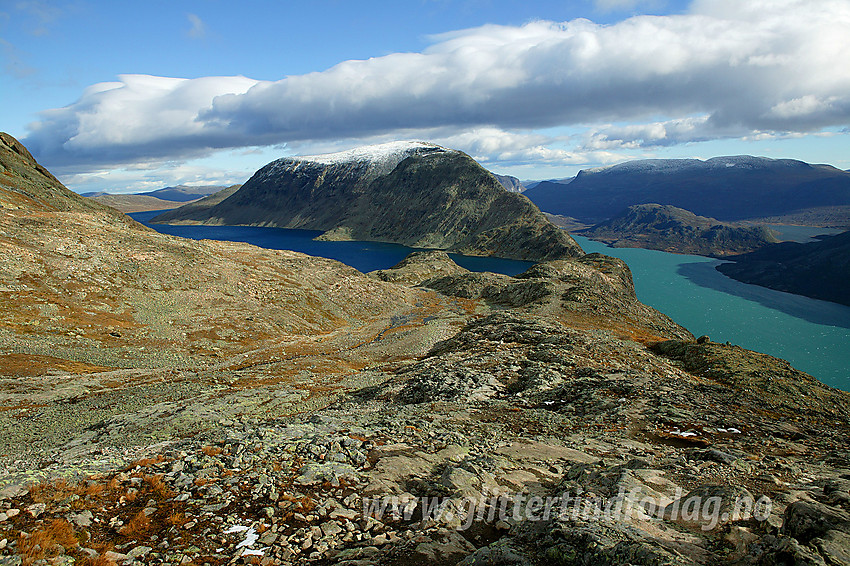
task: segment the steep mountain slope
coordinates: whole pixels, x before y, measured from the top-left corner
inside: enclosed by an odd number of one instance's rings
[[[473,255],[489,255],[517,259],[540,260],[579,256],[583,252],[568,235],[554,226],[523,196],[506,191],[493,176],[464,153],[421,142],[397,142],[326,155],[280,159],[263,167],[233,195],[207,210],[189,209],[154,218],[154,222],[259,225],[327,231],[321,238],[387,241],[415,247],[441,249]]]
[[[743,255],[726,258],[735,262],[718,265],[716,269],[726,275],[742,282],[755,284],[779,290],[844,304],[850,306],[850,231],[833,236],[822,237],[821,241],[803,244],[791,242],[780,243]]]
[[[600,169],[582,170],[570,184],[541,183],[523,193],[546,212],[571,216],[590,222],[597,223],[617,215],[624,207],[636,204],[656,203],[676,206],[698,214],[726,221],[801,213],[810,209],[850,205],[850,174],[827,165],[813,165],[796,160],[741,156],[715,158],[704,161],[693,159],[650,160],[634,161]]]
[[[15,211],[30,212],[34,210],[97,213],[113,219],[123,219],[123,215],[112,209],[89,199],[84,198],[69,190],[45,168],[36,162],[28,150],[17,139],[0,131],[0,198],[0,205],[9,215],[4,217],[8,220],[20,213]]]
[[[689,211],[668,205],[643,204],[630,206],[620,214],[581,233],[590,238],[618,247],[636,247],[680,253],[713,256],[717,257],[748,252],[778,241],[773,233],[767,227],[739,227],[720,222],[715,219],[695,215]]]

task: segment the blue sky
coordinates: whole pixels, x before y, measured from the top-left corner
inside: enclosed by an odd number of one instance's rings
[[[425,0],[405,2],[249,2],[238,5],[218,0],[122,2],[0,0],[0,128],[24,141],[40,161],[75,191],[137,192],[175,184],[240,183],[268,161],[286,155],[311,154],[396,139],[425,139],[467,151],[491,170],[528,179],[567,177],[581,169],[633,159],[747,154],[795,158],[850,168],[850,68],[840,63],[850,50],[850,0],[697,0],[693,2],[618,0],[525,3],[491,0]]]

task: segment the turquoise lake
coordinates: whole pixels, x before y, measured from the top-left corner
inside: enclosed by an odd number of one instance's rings
[[[714,341],[731,343],[789,360],[794,366],[837,388],[850,391],[850,307],[736,282],[713,269],[720,261],[699,256],[681,255],[642,249],[614,248],[580,237],[575,238],[587,252],[598,252],[623,259],[632,271],[639,300],[666,314],[697,336],[708,335]],[[147,224],[158,231],[187,238],[239,241],[271,249],[287,249],[338,260],[364,272],[391,267],[413,250],[401,245],[371,242],[328,242],[314,241],[317,231],[235,226],[178,226]],[[514,275],[527,269],[532,263],[510,260],[452,255],[457,264],[474,271],[490,271]],[[146,223],[160,211],[130,214],[136,220]]]
[[[828,385],[850,391],[850,307],[738,282],[723,275],[714,268],[722,261],[698,256],[673,254],[651,250],[628,248],[615,248],[581,237],[574,237],[586,252],[598,252],[623,259],[632,270],[637,294],[640,300],[666,314],[697,336],[706,335],[716,342],[731,342],[749,349],[787,359],[797,368],[813,375]]]

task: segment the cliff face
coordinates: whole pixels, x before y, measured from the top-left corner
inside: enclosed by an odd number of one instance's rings
[[[493,173],[494,177],[498,180],[503,187],[510,192],[515,192],[520,193],[524,192],[526,188],[519,179],[513,176],[507,175],[500,175]]]
[[[525,260],[544,260],[580,256],[583,252],[568,235],[551,224],[539,210],[523,196],[506,191],[496,178],[464,153],[421,142],[398,142],[321,156],[280,159],[262,168],[236,193],[209,209],[180,210],[155,218],[154,222],[254,225],[309,229],[326,231],[321,238],[331,240],[353,239],[393,242],[415,247],[440,249],[472,255],[486,255]]]
[[[740,227],[721,222],[715,219],[696,215],[686,210],[667,205],[645,204],[631,206],[620,214],[609,220],[599,224],[582,233],[592,239],[604,242],[616,247],[637,247],[672,252],[720,257],[731,254],[746,253],[778,241],[773,233],[766,227]]]

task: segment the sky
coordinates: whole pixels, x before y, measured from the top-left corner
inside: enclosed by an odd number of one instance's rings
[[[280,157],[315,154],[401,139],[430,141],[467,152],[491,171],[530,180],[570,177],[582,169],[647,158],[702,158],[745,154],[798,159],[850,169],[850,0],[594,0],[521,2],[502,0],[290,1],[157,0],[0,0],[0,128],[21,140],[41,163],[75,191],[140,192],[168,186],[241,183],[264,164]]]

